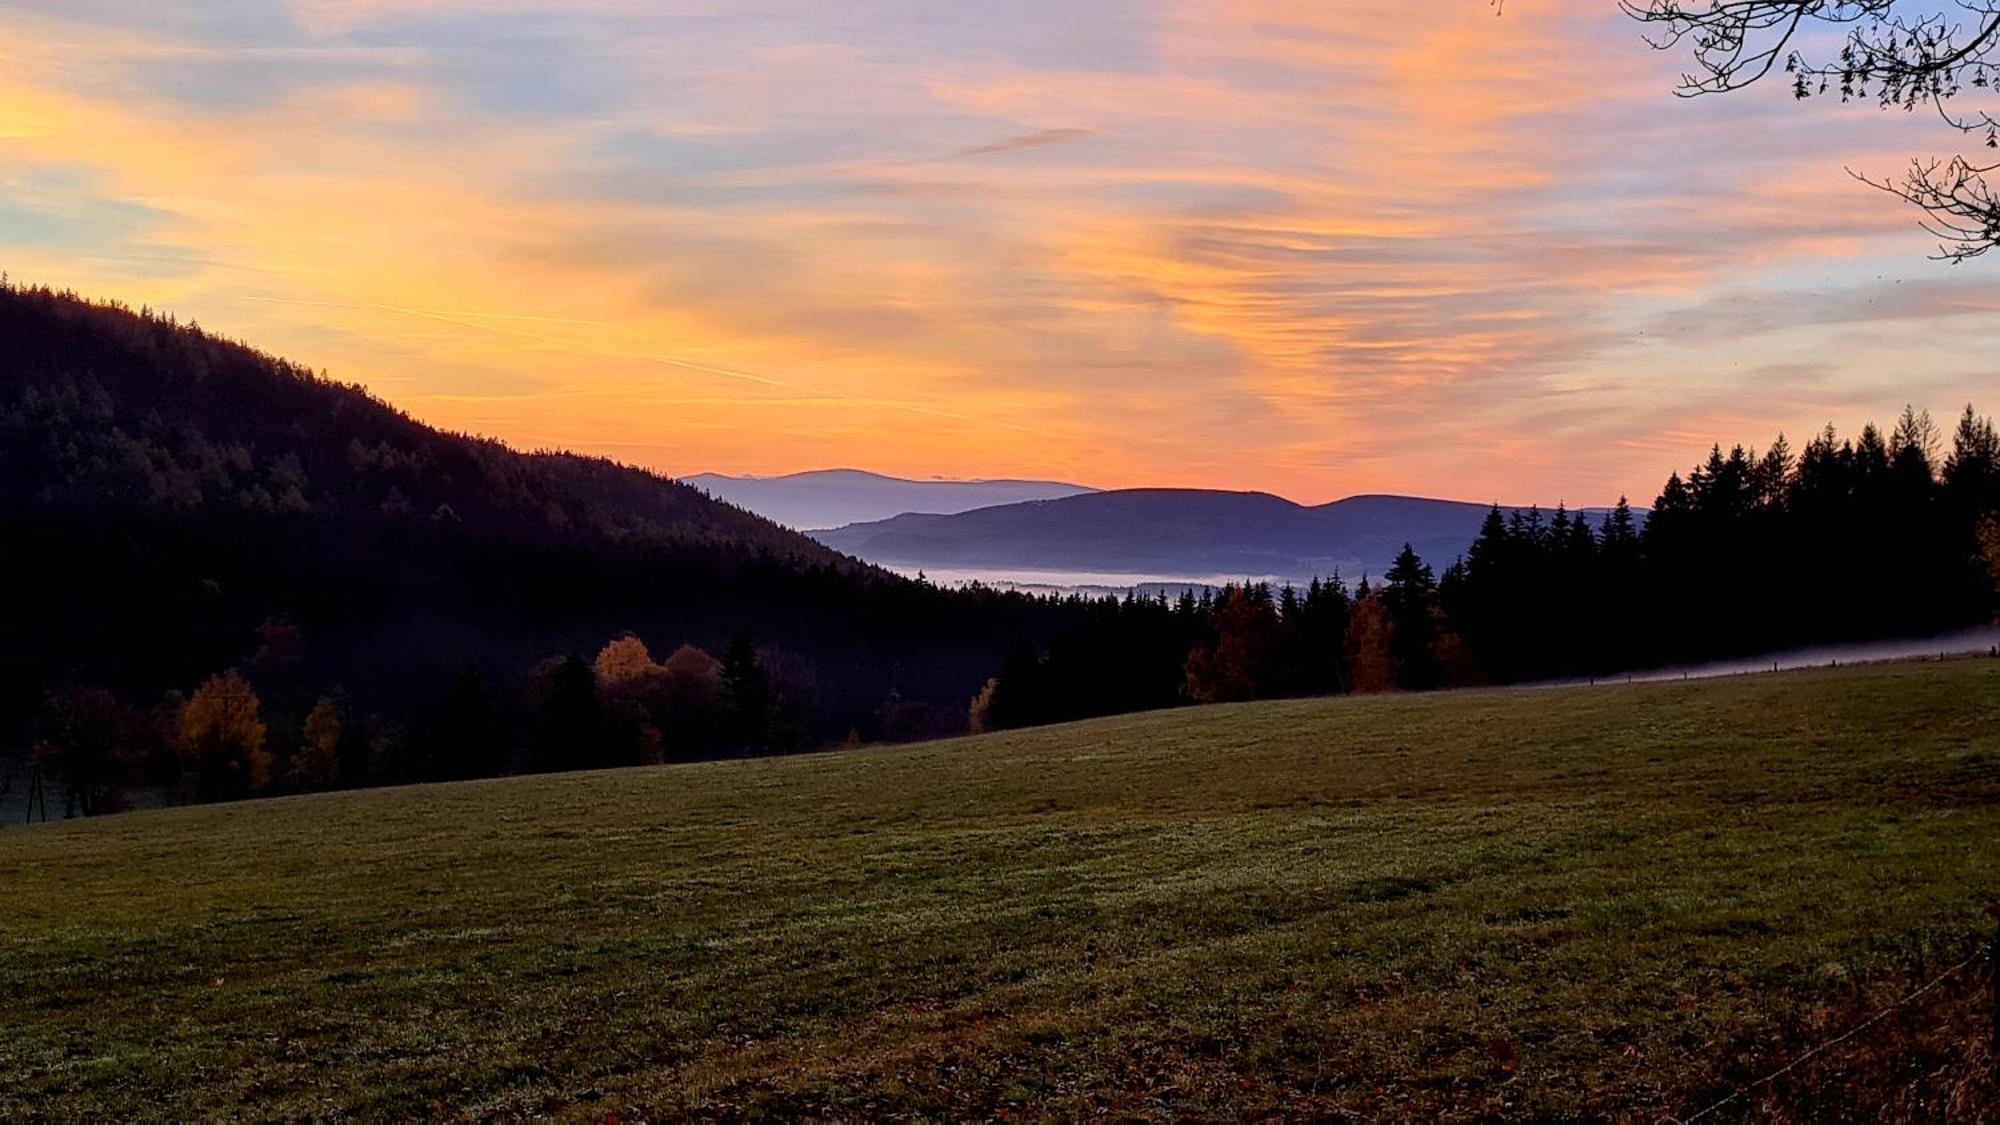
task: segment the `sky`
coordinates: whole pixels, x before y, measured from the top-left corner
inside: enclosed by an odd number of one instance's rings
[[[1957,138],[1926,118],[1792,99],[1780,83],[1717,100],[1672,97],[1683,59],[1650,51],[1609,0],[1439,0],[1319,0],[1021,0],[995,5],[887,0],[180,0],[0,0],[0,264],[13,278],[159,308],[366,387],[425,421],[530,448],[569,447],[675,474],[859,467],[908,476],[1063,478],[1102,487],[1167,485],[1262,489],[1311,503],[1369,491],[1575,506],[1645,498],[1709,447],[1892,418],[1909,401],[1947,421],[1969,401],[2000,410],[1991,346],[2000,330],[1994,263],[1939,264],[1911,209],[1847,173],[1894,174],[1912,155],[1949,154]]]

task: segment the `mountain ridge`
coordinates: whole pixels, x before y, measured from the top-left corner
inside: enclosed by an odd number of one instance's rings
[[[800,529],[830,528],[889,518],[902,513],[953,514],[981,507],[1091,493],[1096,489],[1063,481],[1005,478],[995,479],[903,478],[861,469],[832,468],[769,476],[702,473],[680,477],[680,482],[788,527]]]
[[[1303,505],[1269,492],[1168,488],[1110,490],[941,515],[905,515],[813,533],[819,542],[885,566],[1130,573],[1172,579],[1238,574],[1298,581],[1331,574],[1380,574],[1405,542],[1437,568],[1464,552],[1493,504],[1376,493],[1360,494],[1317,505]],[[1597,523],[1609,509],[1585,508],[1578,511]]]

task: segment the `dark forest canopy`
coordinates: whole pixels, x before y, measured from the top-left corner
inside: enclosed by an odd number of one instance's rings
[[[1943,124],[1985,150],[2000,149],[2000,122],[1982,101],[1992,94],[2000,42],[2000,1],[1960,0],[1948,5],[1919,0],[1620,0],[1627,14],[1648,25],[1648,41],[1658,49],[1683,53],[1692,69],[1683,76],[1680,92],[1686,97],[1731,93],[1775,75],[1784,77],[1797,100],[1837,97],[1841,103],[1872,100],[1882,108],[1935,113]],[[1946,160],[1916,160],[1900,180],[1867,181],[1917,204],[1928,213],[1927,229],[1940,239],[1940,257],[1956,261],[1978,256],[2000,242],[2000,197],[1987,177],[2000,168],[2000,161],[1958,155]],[[1838,35],[1837,45],[1804,46],[1828,32]]]
[[[1014,637],[1044,637],[1053,608],[1013,595],[946,592],[877,570],[681,484],[609,461],[560,453],[518,453],[492,441],[435,431],[348,386],[165,317],[36,289],[1,287],[0,301],[0,572],[13,605],[0,622],[0,755],[33,741],[37,711],[69,730],[98,729],[108,722],[56,722],[77,707],[47,704],[47,692],[101,690],[141,713],[236,667],[256,693],[279,786],[317,703],[350,744],[368,730],[384,768],[346,768],[344,781],[452,773],[457,719],[479,716],[474,694],[487,697],[505,745],[487,757],[510,768],[568,764],[537,747],[547,661],[577,652],[586,662],[613,638],[632,630],[669,655],[684,644],[719,655],[739,631],[754,637],[784,721],[755,727],[789,740],[751,748],[704,738],[662,748],[669,757],[816,744],[858,727],[872,737],[883,702],[894,694],[904,726],[914,701],[946,709],[961,728],[967,699],[999,663]],[[610,761],[624,750],[584,749],[583,760]],[[350,745],[348,767],[367,764]]]
[[[0,623],[0,787],[19,783],[21,753],[32,749],[71,813],[115,811],[139,788],[183,800],[711,757],[920,738],[1186,704],[1584,676],[1831,641],[1919,635],[1991,618],[2000,559],[2000,438],[1968,407],[1947,437],[1912,409],[1892,429],[1724,452],[1667,481],[1643,527],[1625,504],[1599,516],[1493,509],[1466,554],[1437,569],[1408,547],[1382,575],[1153,597],[1039,597],[981,589],[949,590],[887,574],[665,478],[600,459],[512,449],[423,426],[358,390],[166,318],[40,289],[0,288],[0,574],[11,603]]]

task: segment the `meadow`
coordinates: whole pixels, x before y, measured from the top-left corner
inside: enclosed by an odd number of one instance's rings
[[[41,1118],[663,1116],[1642,1118],[1685,1117],[1841,1034],[1970,958],[1915,1000],[1704,1120],[1832,1119],[1991,1111],[1986,907],[2000,895],[2000,660],[1964,659],[1673,683],[1260,703],[1178,710],[907,747],[331,794],[0,828],[0,1116]]]

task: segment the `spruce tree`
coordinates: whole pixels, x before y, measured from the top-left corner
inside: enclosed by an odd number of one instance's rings
[[[468,778],[497,775],[505,765],[504,744],[483,679],[476,664],[469,663],[453,685],[443,713],[437,738],[435,772],[446,778]]]
[[[601,709],[594,672],[590,663],[576,653],[569,653],[558,666],[551,680],[543,735],[537,757],[539,767],[549,770],[590,768],[603,764]]]
[[[725,735],[732,748],[739,752],[754,753],[765,749],[770,712],[770,688],[767,673],[760,663],[756,647],[747,631],[739,629],[733,636],[725,652],[720,671],[721,695]]]
[[[1382,597],[1392,629],[1391,649],[1397,665],[1397,685],[1407,690],[1424,690],[1437,686],[1438,676],[1433,644],[1435,637],[1434,609],[1437,590],[1432,570],[1418,556],[1410,544],[1406,543],[1385,575]]]

